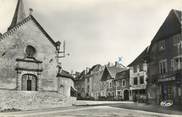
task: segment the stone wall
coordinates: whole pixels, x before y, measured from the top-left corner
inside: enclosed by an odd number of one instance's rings
[[[10,35],[8,35],[1,40],[0,43],[1,44],[0,49],[0,88],[11,89],[17,89],[17,77],[18,77],[16,69],[15,71],[16,65],[16,59],[21,59],[25,58],[25,51],[27,46],[29,45],[33,46],[36,50],[35,58],[38,60],[43,62],[42,67],[43,71],[41,73],[38,77],[40,80],[40,87],[42,90],[53,91],[57,91],[57,77],[56,79],[57,71],[57,70],[56,48],[54,46],[42,32],[32,20],[31,20],[24,23],[26,24],[19,26],[21,27],[15,27],[18,29],[11,29],[13,30]],[[20,73],[20,75],[24,75],[22,74]]]
[[[64,95],[66,97],[70,97],[71,95],[71,87],[75,88],[74,87],[74,81],[70,78],[62,77],[57,78],[59,79],[58,83],[59,89],[58,87],[58,92],[62,95]]]
[[[36,92],[18,91],[14,91],[0,90],[0,110],[9,109],[16,108],[14,109],[29,110],[38,109],[51,108],[67,106],[71,106],[76,100],[76,98],[71,98],[65,97],[61,95],[56,92]]]

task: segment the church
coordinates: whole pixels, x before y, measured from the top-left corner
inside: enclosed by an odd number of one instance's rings
[[[30,9],[28,17],[24,9],[24,5],[23,0],[18,0],[14,15],[11,24],[7,30],[4,34],[0,34],[0,90],[13,92],[14,91],[19,93],[22,92],[40,92],[38,93],[45,92],[54,92],[55,95],[67,97],[71,97],[71,92],[74,88],[74,80],[72,76],[67,72],[63,70],[59,59],[59,55],[61,43],[59,41],[55,42],[43,28],[35,18],[32,14],[33,10]]]

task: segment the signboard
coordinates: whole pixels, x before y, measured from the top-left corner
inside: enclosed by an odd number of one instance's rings
[[[174,76],[172,77],[160,79],[159,78],[158,82],[164,82],[171,81],[175,81],[176,79],[176,77]]]

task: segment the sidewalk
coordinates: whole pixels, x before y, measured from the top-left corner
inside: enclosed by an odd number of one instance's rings
[[[145,111],[149,112],[162,113],[169,114],[182,115],[182,106],[177,106],[167,107],[169,108],[165,107],[162,107],[158,105],[150,105],[138,103],[131,102],[127,101],[128,102],[122,101],[115,101],[117,102],[113,101],[78,101],[76,105],[75,103],[75,106],[102,106],[106,105],[112,107],[121,108],[134,110]]]

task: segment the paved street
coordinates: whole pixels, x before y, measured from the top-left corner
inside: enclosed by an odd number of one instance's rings
[[[172,115],[157,113],[142,111],[136,110],[132,110],[120,108],[112,107],[108,105],[109,106],[81,106],[77,107],[73,106],[74,107],[60,108],[44,110],[28,111],[21,112],[7,113],[2,113],[1,112],[0,117],[181,117],[181,115]]]

